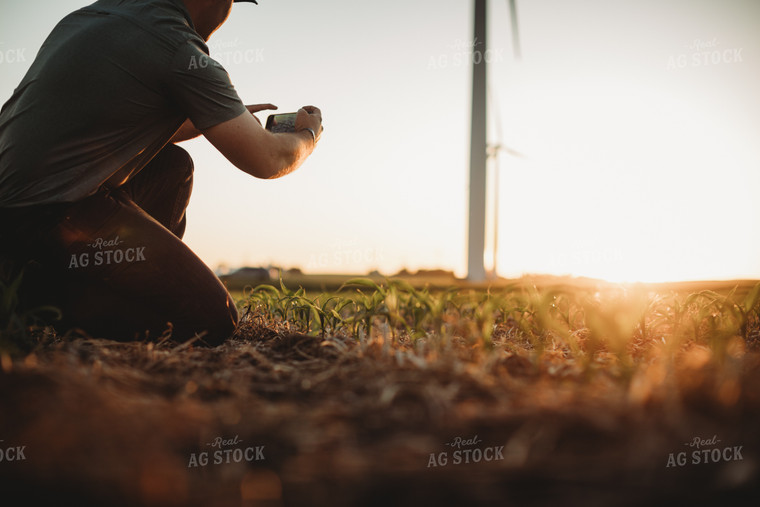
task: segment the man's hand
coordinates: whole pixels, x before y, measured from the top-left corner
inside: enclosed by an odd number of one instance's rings
[[[318,141],[323,130],[322,123],[322,118],[320,109],[314,106],[304,106],[298,110],[295,123],[295,131],[298,132],[305,130],[308,128],[312,129]]]
[[[321,111],[312,105],[299,109],[296,119],[296,133],[273,133],[264,129],[252,113],[276,107],[270,104],[247,106],[248,112],[203,131],[204,136],[234,165],[245,172],[258,178],[269,179],[281,177],[297,169],[312,152],[315,145],[313,136],[306,129],[313,129],[316,138],[323,132]]]
[[[276,110],[279,108],[275,105],[271,104],[246,105],[246,109],[250,112],[259,124],[262,125],[261,121],[255,115],[255,113],[266,110]]]

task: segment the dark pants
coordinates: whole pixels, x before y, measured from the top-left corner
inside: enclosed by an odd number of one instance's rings
[[[181,241],[186,225],[185,211],[192,191],[193,162],[186,151],[174,145],[168,145],[135,177],[118,189],[100,192],[76,203],[0,210],[0,248],[17,263],[26,264],[23,284],[27,300],[57,306],[63,313],[62,329],[77,327],[94,336],[122,340],[158,336],[172,323],[174,339],[185,340],[206,331],[203,340],[210,344],[218,344],[230,336],[237,325],[237,312],[232,298],[218,279],[196,255]]]

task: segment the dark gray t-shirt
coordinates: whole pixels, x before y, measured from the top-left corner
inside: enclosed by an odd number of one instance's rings
[[[202,130],[236,117],[246,111],[225,70],[209,57],[207,45],[195,31],[190,16],[181,0],[100,0],[67,16],[57,25],[41,48],[29,71],[0,112],[0,208],[75,201],[93,194],[112,176],[133,175],[143,168],[168,141],[187,117]]]

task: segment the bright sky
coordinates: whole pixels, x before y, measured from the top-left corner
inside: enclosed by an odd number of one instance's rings
[[[504,152],[499,158],[499,274],[548,273],[643,281],[760,277],[760,142],[760,96],[756,91],[760,69],[760,2],[749,0],[618,0],[518,0],[522,61],[513,58],[507,0],[490,0],[491,138],[522,154],[521,159]],[[316,152],[299,171],[278,181],[259,181],[236,170],[203,139],[184,144],[196,161],[196,179],[186,241],[210,266],[267,265],[298,266],[307,272],[366,272],[375,268],[389,275],[401,269],[444,268],[465,276],[471,51],[483,51],[482,41],[472,41],[472,0],[304,1],[260,0],[260,5],[235,4],[230,21],[210,40],[211,53],[225,66],[245,103],[274,102],[285,113],[311,103],[322,108],[326,130]],[[48,32],[63,15],[87,3],[77,0],[50,0],[43,6],[23,0],[1,0],[0,19],[0,101],[5,102],[23,76]]]

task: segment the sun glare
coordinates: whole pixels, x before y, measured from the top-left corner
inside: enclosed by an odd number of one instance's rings
[[[541,142],[525,139],[530,160],[527,164],[505,159],[500,194],[506,198],[500,219],[499,265],[506,273],[520,255],[514,248],[533,250],[527,270],[598,278],[616,282],[652,282],[736,278],[757,268],[749,259],[732,264],[732,251],[714,237],[733,238],[748,250],[753,247],[746,233],[746,223],[730,216],[752,216],[750,186],[738,185],[758,158],[742,142],[741,125],[716,103],[702,101],[697,109],[698,95],[616,81],[601,83],[559,83],[564,95],[552,97],[544,90],[535,91],[522,110],[523,118],[511,118],[527,130],[541,126]]]

